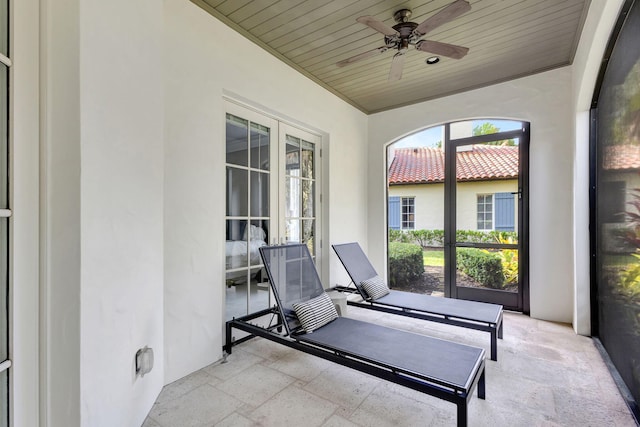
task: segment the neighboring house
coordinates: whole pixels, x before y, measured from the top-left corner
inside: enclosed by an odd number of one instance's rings
[[[601,183],[606,189],[600,197],[604,199],[601,204],[606,207],[606,211],[600,213],[606,217],[603,219],[605,223],[619,223],[625,221],[624,212],[629,210],[628,203],[635,201],[640,194],[640,157],[640,145],[626,144],[619,144],[606,147],[603,154]]]
[[[517,223],[516,199],[518,188],[518,146],[503,146],[473,145],[471,149],[457,152],[457,229],[492,231],[515,231]],[[421,147],[415,148],[396,149],[388,173],[388,228],[405,230],[420,229],[444,229],[444,152],[441,148]]]
[[[620,231],[627,229],[629,217],[626,213],[640,214],[633,204],[640,200],[640,145],[628,144],[615,144],[605,148],[602,160],[602,173],[599,179],[602,190],[599,196],[600,214],[603,230],[602,229],[603,249],[607,252],[625,253],[632,252],[636,249],[631,247],[622,240]]]

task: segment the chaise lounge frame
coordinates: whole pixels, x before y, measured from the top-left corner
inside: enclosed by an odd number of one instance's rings
[[[341,292],[360,295],[362,301],[347,298],[347,304],[362,308],[461,327],[488,332],[490,336],[490,356],[492,361],[497,361],[497,339],[503,337],[503,308],[499,305],[473,301],[452,299],[392,290],[390,295],[377,300],[371,300],[361,286],[360,282],[374,277],[377,273],[357,242],[331,245],[348,274],[354,287],[348,286],[338,286],[331,289]],[[360,264],[357,268],[349,263],[348,256],[355,257]]]
[[[260,249],[277,304],[273,307],[228,321],[226,325],[224,352],[224,362],[231,353],[233,347],[255,337],[260,337],[333,362],[450,402],[455,404],[457,409],[457,426],[462,427],[467,425],[468,404],[476,387],[479,398],[485,399],[485,351],[479,348],[471,347],[434,338],[341,317],[309,334],[305,333],[299,326],[297,318],[284,307],[278,294],[277,278],[272,273],[266,253],[281,249],[289,251],[299,249],[303,256],[309,260],[307,264],[314,265],[305,245],[268,246]],[[379,355],[370,357],[359,351],[357,343],[344,345],[344,342],[356,341],[367,342],[369,346],[373,341],[364,337],[358,341],[357,336],[343,334],[342,344],[333,345],[336,336],[340,336],[342,331],[354,330],[353,327],[382,333],[379,347],[384,347],[393,360],[393,353],[403,354],[399,346],[392,345],[387,350],[384,336],[397,336],[399,342],[406,344],[405,353],[408,348],[423,348],[433,345],[433,352],[425,351],[413,358],[437,361],[456,357],[455,353],[461,350],[465,355],[454,376],[466,378],[462,381],[448,381],[446,372],[436,376],[423,374],[407,368],[402,361],[398,364],[381,361]],[[235,341],[233,336],[233,328],[250,334]],[[313,267],[314,280],[323,292],[315,267]],[[263,326],[268,318],[268,326]]]

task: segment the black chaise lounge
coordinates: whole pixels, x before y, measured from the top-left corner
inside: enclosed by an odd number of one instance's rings
[[[485,350],[469,346],[338,316],[322,285],[306,245],[292,245],[261,247],[260,251],[277,304],[272,308],[228,321],[226,327],[225,359],[232,351],[232,347],[254,337],[258,336],[439,398],[457,404],[457,426],[467,426],[467,405],[476,386],[479,398],[485,399]],[[334,319],[309,333],[303,328],[310,328],[309,324],[325,315],[321,309],[309,316],[308,308],[320,306],[315,302],[327,300]],[[231,335],[234,328],[251,334],[237,340]]]
[[[362,286],[363,282],[378,275],[358,243],[347,243],[331,245],[354,283],[355,289],[349,286],[339,286],[333,289],[343,292],[359,293],[363,301],[347,300],[347,304],[369,309],[410,317],[489,332],[491,345],[491,360],[497,360],[497,338],[502,338],[503,330],[503,307],[499,305],[472,301],[445,298],[392,290],[386,295],[376,299],[371,299]]]

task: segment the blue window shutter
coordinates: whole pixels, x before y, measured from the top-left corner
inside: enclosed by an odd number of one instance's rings
[[[495,231],[515,231],[515,211],[514,194],[508,192],[504,193],[495,193]]]
[[[388,227],[392,229],[401,229],[401,201],[399,196],[388,196]]]

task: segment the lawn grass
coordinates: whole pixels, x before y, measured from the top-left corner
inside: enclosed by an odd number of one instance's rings
[[[444,251],[441,249],[437,250],[424,250],[423,254],[424,266],[444,266]]]

